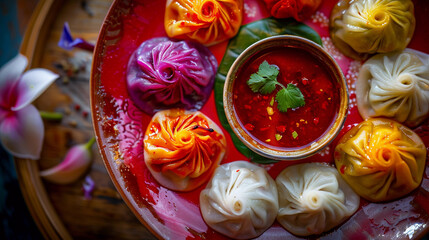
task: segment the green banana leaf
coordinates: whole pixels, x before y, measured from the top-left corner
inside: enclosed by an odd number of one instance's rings
[[[273,18],[267,18],[254,22],[250,23],[241,27],[238,33],[229,43],[224,56],[219,66],[215,81],[214,88],[215,100],[217,111],[220,121],[223,126],[230,134],[236,148],[253,162],[265,164],[273,163],[277,161],[260,156],[245,146],[236,135],[235,135],[228,122],[225,115],[223,103],[223,92],[226,76],[230,68],[234,61],[239,55],[243,51],[252,44],[260,40],[271,36],[280,35],[295,35],[303,37],[322,45],[321,39],[317,32],[308,26],[291,19],[278,20]]]

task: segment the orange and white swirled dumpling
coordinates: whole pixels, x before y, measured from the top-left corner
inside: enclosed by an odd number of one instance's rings
[[[212,45],[231,38],[236,35],[243,19],[243,0],[167,0],[164,22],[166,32],[169,37],[181,39],[192,39],[206,45]]]
[[[408,128],[394,121],[386,119],[369,119],[354,127],[343,136],[336,147],[334,155],[336,167],[340,174],[356,193],[366,199],[374,202],[387,201],[402,197],[418,187],[422,179],[426,160],[426,147],[418,135]]]
[[[215,169],[219,166],[219,162],[223,159],[226,149],[226,141],[221,129],[210,119],[202,113],[197,111],[187,111],[180,109],[171,109],[157,112],[153,117],[147,128],[144,139],[144,155],[145,163],[155,179],[163,186],[172,190],[181,191],[189,191],[198,187],[209,180]]]

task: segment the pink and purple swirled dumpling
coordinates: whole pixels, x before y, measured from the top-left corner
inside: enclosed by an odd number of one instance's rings
[[[199,110],[207,100],[212,90],[215,75],[217,71],[217,62],[215,57],[207,48],[200,44],[188,41],[177,41],[166,38],[152,38],[142,43],[139,47],[132,55],[128,63],[127,76],[127,85],[129,94],[135,105],[148,114],[152,114],[160,110],[172,108],[184,108],[190,110]]]

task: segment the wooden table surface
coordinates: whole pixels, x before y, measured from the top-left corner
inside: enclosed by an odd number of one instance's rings
[[[42,47],[37,47],[31,67],[43,67],[61,74],[62,78],[58,80],[42,95],[38,98],[34,104],[39,110],[61,112],[64,116],[60,122],[50,121],[44,121],[45,127],[45,136],[41,159],[33,166],[41,170],[48,168],[57,164],[62,160],[68,149],[74,145],[84,143],[94,136],[91,120],[89,101],[89,72],[81,71],[77,76],[63,77],[67,74],[57,67],[78,59],[92,58],[92,54],[81,50],[66,51],[57,46],[64,22],[68,22],[73,36],[83,38],[95,43],[104,18],[113,0],[90,0],[84,1],[64,0],[62,1],[53,1],[54,12],[52,18],[46,18],[43,23],[43,27],[47,32],[42,31],[38,34],[45,38]],[[95,144],[92,149],[94,161],[90,170],[87,174],[95,181],[95,189],[90,200],[85,199],[82,190],[83,178],[74,183],[67,185],[57,185],[42,180],[41,186],[34,185],[37,193],[39,187],[45,189],[49,200],[42,204],[52,204],[53,214],[57,214],[58,218],[54,218],[54,224],[63,225],[68,233],[58,235],[70,237],[77,239],[156,239],[153,235],[139,222],[121,198],[110,178]],[[22,170],[25,160],[15,159],[22,190],[33,216],[41,213],[34,207],[31,195],[33,185],[26,180],[26,170]],[[28,14],[32,12],[38,12],[27,10],[35,7],[35,2],[42,4],[51,4],[50,1],[19,1],[21,27],[31,31],[33,19],[29,19]],[[44,230],[44,223],[36,216],[35,220],[45,237],[51,238],[50,233]],[[30,44],[33,39],[26,43],[24,38],[23,45]],[[86,64],[90,67],[90,61]]]

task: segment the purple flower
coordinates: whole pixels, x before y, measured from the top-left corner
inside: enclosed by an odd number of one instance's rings
[[[85,182],[83,183],[82,188],[84,194],[84,198],[87,200],[93,199],[92,198],[92,193],[95,189],[95,184],[91,177],[88,174],[85,178]]]
[[[48,70],[39,68],[30,70],[23,73],[28,63],[27,58],[20,54],[0,68],[0,142],[7,151],[16,157],[34,159],[39,159],[42,147],[44,134],[44,127],[42,119],[37,109],[30,103],[34,100],[48,88],[58,77],[58,75]]]
[[[69,26],[67,22],[65,22],[63,28],[63,29],[58,45],[59,46],[64,49],[69,50],[73,49],[75,47],[92,52],[93,52],[94,48],[94,45],[88,42],[81,38],[79,38],[73,39]]]

